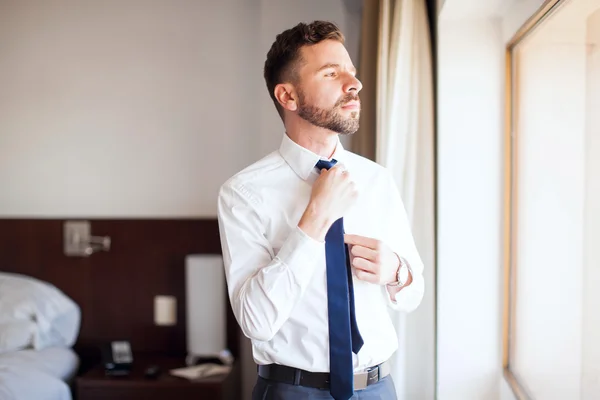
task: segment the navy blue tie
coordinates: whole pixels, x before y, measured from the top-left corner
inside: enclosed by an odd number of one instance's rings
[[[326,235],[326,260],[329,330],[330,366],[330,393],[335,400],[346,400],[352,397],[354,392],[352,351],[357,354],[364,343],[357,326],[355,313],[353,285],[348,248],[344,241],[343,217],[333,223]],[[315,166],[319,169],[329,169],[338,162],[334,159],[330,162],[321,159]]]

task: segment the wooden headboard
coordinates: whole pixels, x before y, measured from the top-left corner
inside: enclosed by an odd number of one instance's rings
[[[186,353],[185,258],[188,254],[221,254],[217,219],[95,219],[77,218],[90,221],[92,234],[96,236],[111,236],[111,248],[109,252],[98,252],[89,257],[68,257],[63,254],[63,219],[0,219],[0,271],[19,273],[35,277],[54,284],[82,308],[82,325],[75,349],[81,354],[91,354],[96,351],[98,345],[110,340],[121,339],[130,340],[133,351],[166,353],[179,356]],[[177,325],[170,327],[155,326],[153,320],[154,295],[173,295],[177,300]],[[234,356],[239,357],[240,331],[231,311],[226,295],[228,315],[227,319],[228,345]]]

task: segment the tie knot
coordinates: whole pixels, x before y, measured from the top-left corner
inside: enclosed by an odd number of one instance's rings
[[[333,159],[331,161],[323,160],[319,160],[316,165],[315,167],[320,170],[322,169],[326,169],[328,170],[334,166],[337,162],[337,160]]]

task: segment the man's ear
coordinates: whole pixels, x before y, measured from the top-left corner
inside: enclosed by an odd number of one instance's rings
[[[286,109],[290,111],[296,111],[298,107],[297,99],[297,95],[293,85],[289,83],[282,83],[277,85],[274,89],[274,93],[275,97],[283,109]]]

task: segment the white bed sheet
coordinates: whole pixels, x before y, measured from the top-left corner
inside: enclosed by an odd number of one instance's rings
[[[0,400],[72,400],[69,384],[76,374],[80,362],[74,351],[68,348],[52,347],[40,350],[22,350],[8,353],[0,354]]]

